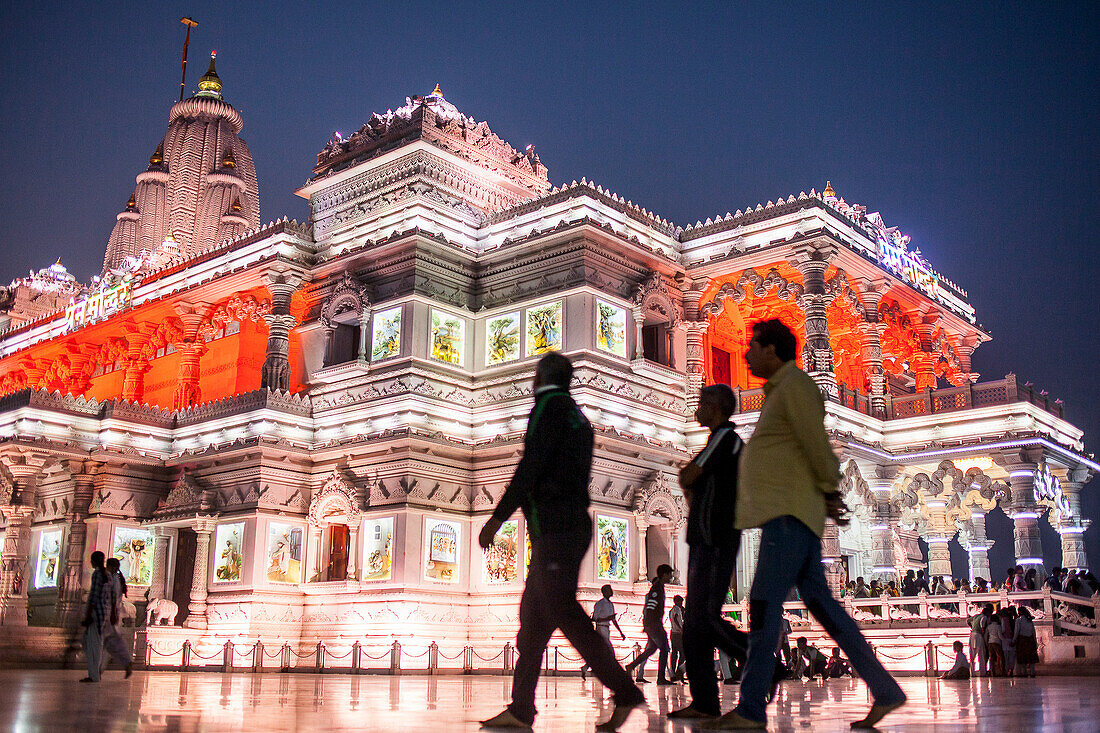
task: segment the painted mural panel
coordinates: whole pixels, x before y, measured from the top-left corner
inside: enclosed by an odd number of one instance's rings
[[[229,524],[222,524],[217,527],[215,535],[215,577],[214,582],[234,582],[240,580],[243,561],[243,540],[245,528],[244,522]]]
[[[400,350],[401,334],[402,306],[398,306],[375,313],[372,318],[372,344],[371,361],[379,360],[398,355]]]
[[[278,583],[301,583],[303,551],[303,541],[304,531],[301,526],[283,523],[273,522],[268,527],[266,558],[266,577],[269,582]]]
[[[115,527],[112,555],[120,560],[120,569],[129,585],[146,586],[150,584],[153,565],[154,539],[151,530],[137,528]]]
[[[503,583],[515,581],[518,577],[517,561],[518,557],[518,533],[519,525],[518,520],[508,520],[503,523],[494,537],[492,545],[484,551],[484,558],[485,578],[488,583]]]
[[[465,343],[465,320],[458,316],[432,309],[430,320],[431,348],[431,355],[433,359],[456,365],[462,365]]]
[[[35,576],[35,588],[57,587],[58,583],[62,534],[61,529],[42,531],[40,537],[39,548]]]
[[[539,355],[562,348],[562,300],[535,307],[526,310],[527,328],[526,335],[525,356]]]
[[[450,583],[458,583],[458,550],[462,527],[457,523],[439,519],[427,518],[425,522],[425,536],[427,540],[425,547],[425,569],[424,574],[426,579]]]
[[[366,520],[364,527],[364,559],[363,581],[379,581],[390,580],[392,576],[393,544],[393,517]]]
[[[486,364],[490,366],[515,360],[520,357],[520,312],[513,312],[490,318],[486,324]]]
[[[598,348],[621,357],[626,357],[626,310],[607,302],[597,299],[596,304],[597,308],[596,319],[597,343]]]
[[[628,522],[625,518],[596,515],[597,531],[596,557],[597,563],[597,578],[601,580],[628,581]]]

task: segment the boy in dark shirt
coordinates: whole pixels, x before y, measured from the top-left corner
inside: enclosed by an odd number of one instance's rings
[[[672,579],[673,569],[668,564],[662,564],[657,569],[657,574],[646,597],[643,612],[643,628],[647,636],[648,643],[641,655],[625,668],[628,673],[636,668],[640,668],[655,651],[660,650],[657,685],[673,684],[668,680],[667,670],[669,650],[669,641],[663,625],[665,602],[665,584]],[[647,682],[639,675],[636,682]]]

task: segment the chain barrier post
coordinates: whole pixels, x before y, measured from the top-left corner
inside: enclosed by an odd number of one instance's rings
[[[929,641],[925,646],[924,650],[925,654],[925,661],[926,665],[925,674],[928,677],[934,677],[935,655],[935,648],[933,642]]]
[[[642,648],[639,643],[635,642],[633,646],[633,655],[632,662],[637,660],[641,653]]]
[[[291,667],[291,649],[288,641],[285,641],[281,651],[282,660],[281,658],[281,672],[289,672]]]
[[[323,642],[319,641],[317,642],[315,666],[317,672],[320,673],[324,672],[325,648]]]
[[[437,643],[433,641],[429,644],[428,651],[428,673],[431,675],[435,675],[438,670],[438,656],[439,652]]]
[[[264,647],[261,640],[257,639],[257,640],[253,648],[253,671],[260,674],[263,670],[263,661]]]
[[[223,647],[223,672],[231,672],[233,667],[233,658],[234,648],[232,640],[228,640]]]
[[[186,672],[190,667],[191,645],[190,640],[188,639],[183,642],[182,650],[181,665]]]
[[[553,675],[557,676],[559,672],[559,648],[556,644],[554,647],[554,666]]]
[[[352,646],[351,668],[352,674],[358,674],[360,667],[360,643],[357,639]]]
[[[503,669],[502,674],[506,675],[513,671],[512,666],[512,646],[510,642],[506,642],[504,646],[503,655]]]
[[[463,674],[472,674],[474,670],[474,648],[470,645],[464,646],[463,655],[464,659],[463,668]]]
[[[400,665],[401,645],[396,639],[391,646],[390,674],[395,675],[399,675],[401,669]]]

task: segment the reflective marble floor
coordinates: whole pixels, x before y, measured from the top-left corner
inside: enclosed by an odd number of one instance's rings
[[[406,677],[290,674],[245,674],[138,672],[127,682],[118,671],[109,671],[99,685],[79,684],[82,671],[30,670],[0,670],[0,731],[76,730],[85,733],[104,731],[427,731],[433,733],[479,730],[476,721],[497,713],[509,699],[510,679],[497,676]],[[1100,677],[1066,677],[945,682],[912,677],[899,679],[911,702],[880,725],[883,731],[1100,731]],[[769,708],[770,730],[848,731],[850,722],[862,716],[870,702],[864,685],[851,679],[804,683],[785,682],[777,703]],[[575,677],[550,677],[540,682],[536,731],[584,731],[606,716],[611,701],[600,684]],[[663,714],[685,703],[686,685],[661,688],[645,684],[650,709],[632,714],[622,731],[691,731],[692,725],[669,722]],[[736,686],[724,686],[724,710],[736,702]]]

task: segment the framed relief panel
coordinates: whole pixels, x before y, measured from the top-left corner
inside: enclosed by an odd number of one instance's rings
[[[626,309],[601,300],[596,299],[596,322],[597,348],[621,357],[626,357]]]
[[[44,588],[57,587],[58,583],[62,534],[62,530],[58,528],[43,531],[40,535],[38,555],[36,565],[34,587],[38,589]]]
[[[529,357],[546,353],[550,351],[561,350],[562,346],[562,300],[526,309],[526,331],[525,356]]]
[[[123,527],[116,527],[114,531],[114,540],[112,546],[112,555],[120,560],[120,569],[129,585],[146,586],[150,584],[153,565],[154,542],[152,532],[146,529]]]
[[[297,584],[301,582],[304,540],[304,531],[301,526],[277,522],[271,522],[268,526],[266,549],[266,577],[269,582]]]
[[[214,556],[215,562],[215,583],[240,581],[243,561],[243,540],[245,528],[245,522],[218,525],[215,534]]]
[[[392,579],[393,541],[393,535],[394,517],[388,517],[365,520],[364,528],[363,581],[383,581]]]
[[[425,524],[425,564],[424,577],[429,580],[450,583],[457,583],[459,579],[458,564],[458,553],[461,525],[455,522],[426,517]]]
[[[597,578],[601,580],[628,581],[628,521],[623,518],[596,514],[596,548]]]
[[[456,365],[462,365],[465,345],[465,319],[433,308],[430,315],[431,357],[436,360]]]
[[[377,312],[372,315],[372,343],[371,360],[375,361],[399,355],[400,349],[402,313],[401,305]]]
[[[494,537],[492,545],[484,551],[484,576],[487,583],[494,584],[511,582],[518,580],[518,534],[519,524],[518,520],[513,519],[504,522]]]
[[[486,365],[491,366],[516,360],[520,358],[520,312],[512,312],[489,318],[486,322]]]

